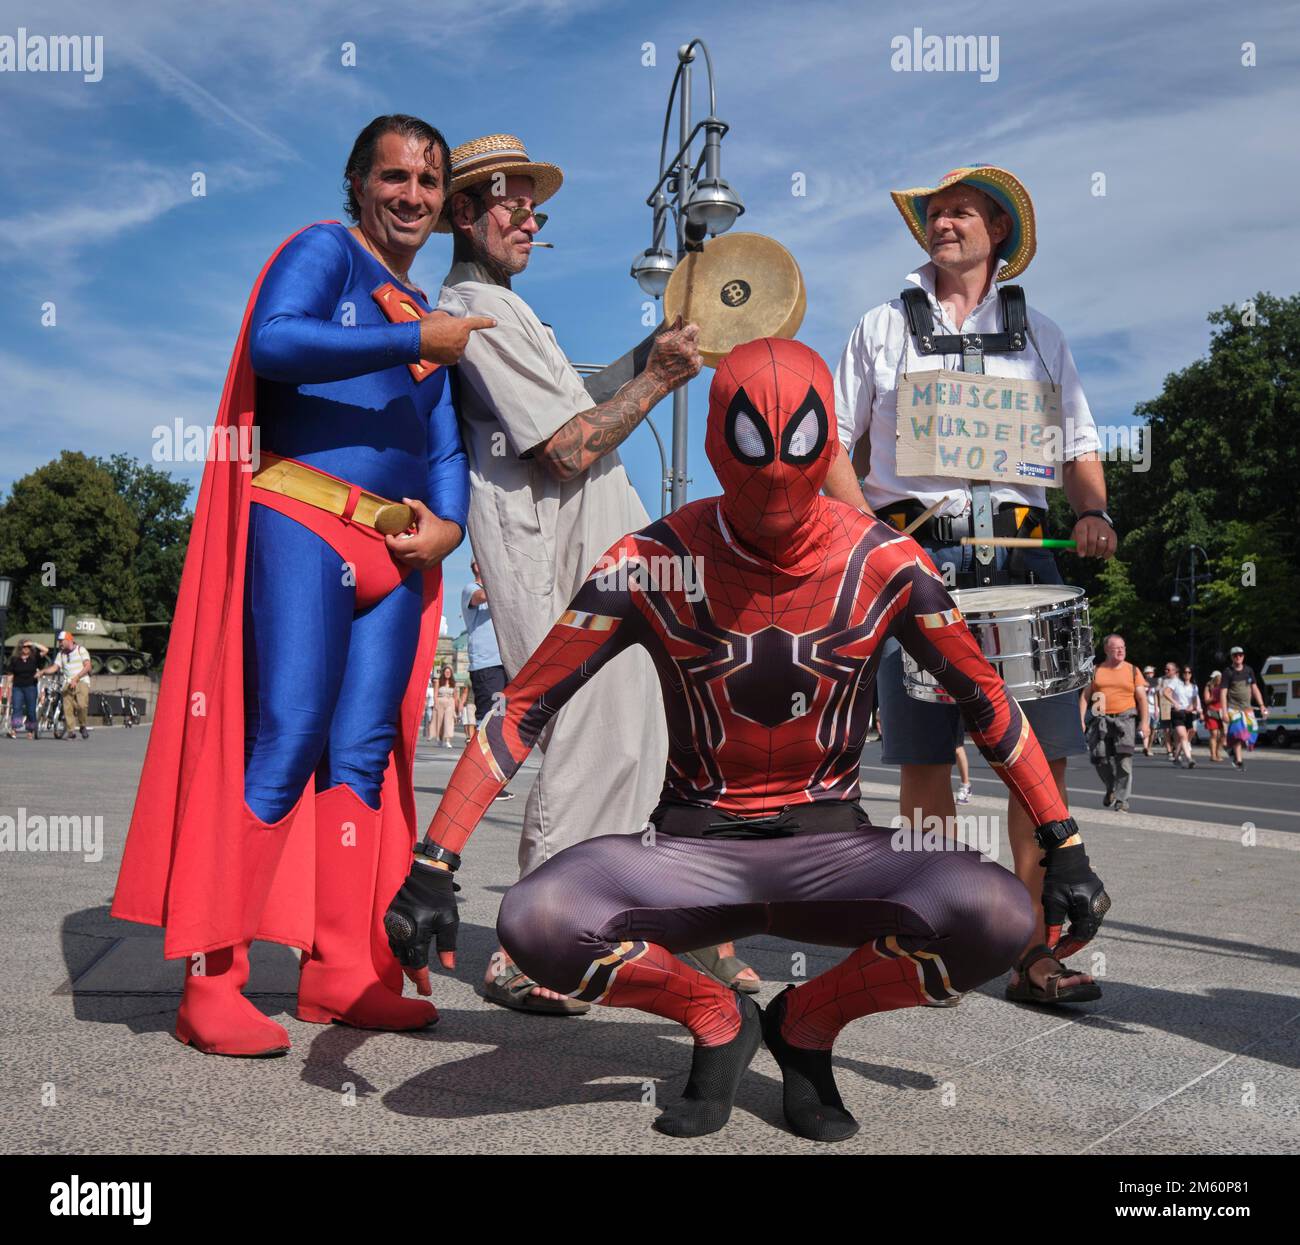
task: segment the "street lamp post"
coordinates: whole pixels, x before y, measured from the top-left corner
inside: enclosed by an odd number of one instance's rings
[[[1211,578],[1209,571],[1198,573],[1196,569],[1198,552],[1207,567],[1210,560],[1205,550],[1197,544],[1190,544],[1186,552],[1188,563],[1188,574],[1184,576],[1178,573],[1182,565],[1183,558],[1181,554],[1175,567],[1174,592],[1171,598],[1171,604],[1176,606],[1182,603],[1181,589],[1186,589],[1188,597],[1189,623],[1189,661],[1193,674],[1193,680],[1197,679],[1196,662],[1195,614],[1198,583],[1208,582]]]
[[[61,604],[56,604],[52,606],[51,612],[55,646],[57,647],[59,633],[63,628],[66,616],[66,607]]]
[[[645,292],[657,299],[663,296],[673,269],[688,251],[702,249],[705,238],[725,232],[745,209],[740,198],[720,174],[721,142],[729,127],[716,116],[716,94],[711,56],[702,40],[697,38],[678,49],[678,65],[670,90],[662,134],[658,179],[645,201],[653,211],[652,244],[634,260],[630,273]],[[685,384],[674,391],[670,501],[674,511],[686,501],[688,400]],[[691,69],[697,49],[703,54],[708,77],[709,113],[701,122],[691,125]],[[668,137],[675,98],[679,107],[679,151],[668,160]],[[668,218],[671,212],[675,230],[675,256],[665,248]],[[699,161],[695,163],[691,147],[702,130],[704,147]]]

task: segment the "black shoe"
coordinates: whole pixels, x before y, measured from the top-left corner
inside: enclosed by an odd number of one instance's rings
[[[503,790],[494,798],[498,801],[508,801],[515,798],[515,794],[508,790]]]
[[[1128,807],[1127,802],[1120,800],[1116,800],[1113,806],[1113,811],[1120,812],[1128,812]]]
[[[1186,768],[1191,769],[1196,769],[1196,762],[1193,760],[1188,760],[1186,763]]]
[[[1103,798],[1103,808],[1110,808],[1115,802],[1114,791],[1108,788]]]
[[[695,1046],[690,1075],[681,1099],[663,1112],[652,1126],[659,1132],[676,1137],[697,1137],[718,1131],[728,1122],[741,1079],[763,1041],[762,1012],[757,1003],[747,996],[735,993],[742,1024],[736,1035],[726,1044],[711,1047]]]
[[[89,738],[90,731],[84,726],[80,728],[80,734],[81,738],[85,739]]]
[[[797,987],[790,985],[763,1012],[763,1041],[781,1069],[783,1081],[783,1109],[786,1121],[797,1135],[813,1140],[830,1142],[848,1139],[859,1131],[859,1124],[844,1106],[834,1081],[830,1051],[801,1048],[789,1044],[780,1033],[790,993]]]

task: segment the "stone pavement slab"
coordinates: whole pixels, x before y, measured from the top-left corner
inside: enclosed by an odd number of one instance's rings
[[[476,988],[495,943],[493,927],[500,895],[513,879],[521,799],[494,806],[466,856],[458,970],[434,975],[440,1024],[424,1034],[389,1035],[303,1024],[291,1017],[296,958],[286,947],[257,946],[251,995],[290,1031],[294,1049],[280,1060],[238,1061],[202,1056],[171,1038],[181,969],[161,962],[159,930],[113,921],[107,914],[147,732],[100,729],[85,743],[10,743],[0,751],[0,814],[102,816],[104,854],[0,852],[0,890],[7,947],[0,982],[8,1005],[0,1021],[0,1148],[7,1152],[112,1153],[459,1151],[467,1153],[826,1153],[786,1132],[781,1122],[779,1073],[762,1050],[742,1086],[733,1120],[720,1135],[682,1143],[651,1131],[656,1105],[679,1093],[689,1067],[690,1044],[678,1026],[637,1012],[604,1008],[574,1019],[525,1016],[486,1004]],[[993,981],[952,1009],[914,1009],[866,1018],[848,1027],[836,1048],[837,1077],[862,1132],[835,1150],[850,1153],[1293,1153],[1300,1128],[1300,957],[1296,936],[1300,855],[1283,836],[1245,847],[1231,827],[1210,832],[1170,819],[1130,819],[1083,810],[1084,835],[1116,904],[1102,936],[1081,956],[1104,982],[1105,998],[1087,1007],[1048,1010],[1007,1003]],[[766,937],[744,940],[740,952],[764,977],[764,1002],[801,970],[811,977],[842,953]],[[457,754],[427,753],[416,766],[420,816],[429,817]],[[893,788],[873,781],[863,802],[880,825],[894,814]],[[985,795],[971,811],[996,817],[1002,802]],[[513,783],[522,798],[535,769],[531,762]]]

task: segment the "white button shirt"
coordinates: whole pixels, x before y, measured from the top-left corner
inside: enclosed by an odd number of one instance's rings
[[[835,374],[836,412],[840,442],[849,455],[862,436],[870,439],[869,473],[861,483],[867,502],[875,511],[904,499],[915,499],[926,507],[945,496],[948,500],[940,513],[955,516],[970,511],[970,488],[959,479],[944,477],[899,477],[896,468],[897,387],[904,368],[904,344],[908,374],[940,369],[961,370],[961,355],[919,355],[908,331],[906,313],[900,297],[869,310],[851,333]],[[1065,458],[1069,460],[1099,450],[1100,442],[1072,355],[1059,326],[1031,307],[1027,307],[1031,341],[1022,352],[984,355],[987,375],[1054,382],[1061,387]],[[1004,330],[995,282],[959,329],[952,322],[948,310],[935,299],[935,266],[929,262],[905,278],[928,294],[937,333],[994,333]],[[1046,508],[1045,488],[1008,483],[992,487],[994,505],[1015,504]]]

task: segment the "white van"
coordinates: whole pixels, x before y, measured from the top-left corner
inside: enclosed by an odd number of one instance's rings
[[[1294,742],[1300,743],[1300,654],[1268,657],[1260,673],[1261,694],[1269,710],[1269,718],[1260,720],[1260,741],[1267,740],[1282,747],[1288,747]]]

